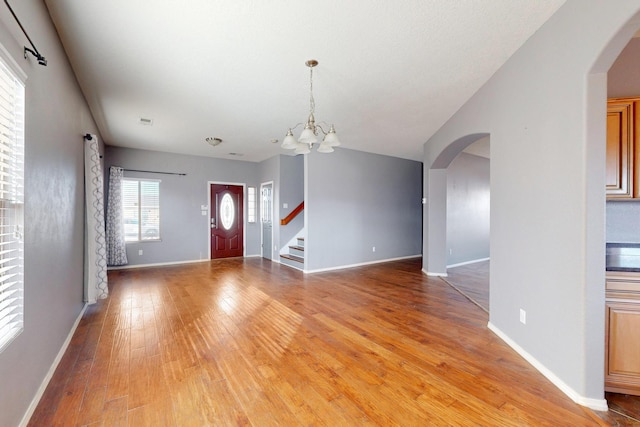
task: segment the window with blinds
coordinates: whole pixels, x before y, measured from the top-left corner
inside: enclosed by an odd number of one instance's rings
[[[159,187],[160,181],[156,180],[146,180],[125,178],[122,183],[123,219],[124,226],[125,242],[130,242],[160,240],[159,201]]]
[[[8,58],[3,49],[0,53],[0,352],[23,330],[24,294],[23,225],[24,185],[24,79],[19,79],[14,72],[15,66],[9,68],[9,62],[4,59]]]

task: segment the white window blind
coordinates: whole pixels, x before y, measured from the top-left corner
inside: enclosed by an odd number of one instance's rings
[[[159,187],[160,181],[156,180],[146,180],[125,178],[122,183],[123,216],[125,241],[130,242],[156,240],[160,240],[159,201]]]
[[[24,294],[23,224],[24,186],[24,85],[9,68],[4,59],[4,55],[0,55],[0,352],[23,330]]]

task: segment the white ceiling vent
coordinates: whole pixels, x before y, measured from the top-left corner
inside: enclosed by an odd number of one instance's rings
[[[149,126],[153,125],[153,119],[141,117],[139,120],[139,122],[141,125],[145,125]]]

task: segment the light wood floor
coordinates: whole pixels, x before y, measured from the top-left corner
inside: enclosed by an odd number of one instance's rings
[[[490,261],[484,261],[448,269],[446,277],[443,277],[444,280],[488,313],[490,308],[490,290],[489,277]]]
[[[109,273],[111,296],[88,308],[61,363],[31,419],[30,426],[214,426],[237,425],[268,426],[355,426],[359,425],[406,426],[572,426],[607,425],[592,412],[569,399],[487,329],[488,315],[440,279],[423,276],[419,259],[309,275],[259,258],[225,260],[171,267],[114,271]]]

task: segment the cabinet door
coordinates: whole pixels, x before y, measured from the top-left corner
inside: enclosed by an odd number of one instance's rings
[[[606,306],[606,327],[605,382],[605,391],[640,395],[640,304],[627,302],[607,301]]]
[[[607,119],[606,164],[606,193],[608,198],[632,198],[634,181],[633,172],[633,164],[634,156],[633,145],[634,141],[633,134],[634,127],[633,122],[633,102],[617,102],[608,104]]]

